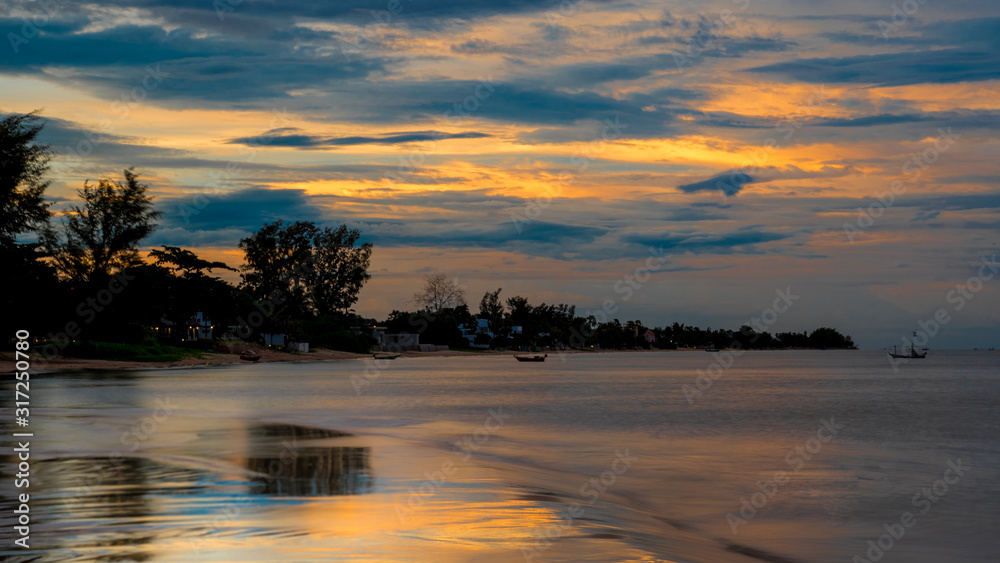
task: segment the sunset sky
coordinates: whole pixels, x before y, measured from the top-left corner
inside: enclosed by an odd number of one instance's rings
[[[897,344],[943,307],[950,319],[926,345],[933,348],[1000,346],[1000,278],[981,262],[1000,252],[1000,4],[989,1],[588,1],[573,2],[397,0],[342,2],[235,0],[49,2],[4,2],[0,14],[0,113],[40,111],[47,121],[42,138],[56,151],[48,194],[63,210],[86,179],[121,175],[122,168],[137,167],[164,215],[148,246],[179,245],[238,266],[238,241],[267,221],[286,219],[355,226],[374,247],[370,280],[354,309],[377,319],[402,308],[430,271],[457,277],[475,310],[484,291],[502,287],[502,296],[524,295],[533,303],[572,303],[584,315],[611,299],[612,317],[658,326],[673,322],[734,329],[771,307],[778,289],[799,296],[769,329],[775,332],[834,326],[868,348]],[[625,279],[660,255],[668,256],[656,272]],[[974,278],[964,295],[950,292]]]

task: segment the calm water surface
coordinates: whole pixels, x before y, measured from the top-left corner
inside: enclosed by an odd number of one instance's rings
[[[12,561],[156,562],[441,561],[553,561],[846,562],[873,556],[884,562],[1000,562],[1000,354],[992,352],[936,352],[893,373],[882,352],[747,352],[689,403],[683,390],[713,363],[713,355],[700,352],[573,354],[538,364],[518,363],[509,357],[402,358],[376,366],[361,361],[247,365],[202,369],[36,375],[32,380],[31,552],[11,548],[13,458],[4,457],[0,519],[5,540],[0,552]],[[2,431],[10,435],[12,413],[3,411]],[[7,385],[0,396],[5,406],[13,402]],[[913,513],[908,528],[899,523],[903,512]]]

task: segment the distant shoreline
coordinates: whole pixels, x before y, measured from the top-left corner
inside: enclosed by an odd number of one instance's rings
[[[252,363],[240,359],[237,354],[207,352],[200,358],[188,358],[178,361],[147,362],[57,357],[48,361],[39,369],[33,369],[33,373],[54,373],[85,370],[92,371],[128,371],[148,369],[188,368],[235,365]],[[402,358],[475,356],[509,356],[519,354],[548,354],[554,356],[561,354],[588,354],[678,352],[705,353],[703,348],[681,348],[677,349],[631,350],[572,350],[540,352],[530,352],[506,350],[502,351],[490,350],[486,351],[446,350],[431,352],[409,351],[402,352]],[[297,363],[373,359],[372,353],[362,354],[350,352],[319,349],[306,354],[291,354],[266,350],[261,351],[261,358],[258,363]],[[880,349],[859,350],[841,349],[829,350],[796,348],[792,349],[746,350],[748,352],[825,351],[885,351]],[[16,367],[11,353],[0,354],[0,369],[12,373]],[[983,349],[968,349],[957,351],[972,352],[990,352]]]
[[[159,361],[149,362],[57,357],[47,361],[40,368],[31,370],[36,373],[53,373],[84,370],[97,371],[126,371],[147,369],[188,368],[211,366],[221,366],[252,363],[240,359],[238,354],[205,352],[201,358],[187,358],[177,361]],[[555,356],[562,354],[616,353],[697,352],[705,353],[704,348],[681,348],[677,349],[625,350],[604,349],[600,350],[573,350],[530,352],[507,350],[502,351],[492,350],[477,351],[459,350],[444,350],[431,352],[409,351],[402,352],[403,358],[477,356],[510,356],[518,354],[547,354]],[[261,359],[256,363],[303,363],[346,360],[373,359],[372,353],[364,354],[323,349],[316,349],[309,353],[292,354],[267,350],[260,351]],[[0,355],[0,370],[14,372],[15,362],[11,354],[4,353]],[[777,349],[773,350],[746,350],[751,352],[772,351],[791,351],[808,349]]]
[[[84,370],[103,370],[114,371],[173,368],[185,368],[260,363],[303,363],[363,359],[373,359],[373,352],[364,354],[323,349],[316,349],[309,353],[291,354],[266,350],[259,351],[261,357],[258,362],[250,362],[240,359],[238,354],[212,352],[206,352],[199,358],[192,357],[176,361],[154,361],[150,362],[58,357],[46,361],[40,369],[32,369],[36,373],[51,373]],[[409,351],[402,352],[403,357],[498,356],[521,354],[529,352],[507,351],[494,351],[443,350],[431,352]],[[15,368],[15,362],[11,354],[0,354],[0,369],[13,372]],[[640,352],[637,350],[602,350],[594,352]],[[561,352],[566,354],[591,353],[577,350],[568,350]],[[560,352],[542,352],[556,354]]]

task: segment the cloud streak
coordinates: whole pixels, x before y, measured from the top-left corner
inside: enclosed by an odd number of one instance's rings
[[[428,141],[434,141],[460,139],[473,139],[490,137],[491,135],[478,132],[452,133],[445,133],[438,131],[424,131],[396,133],[378,137],[372,136],[325,137],[313,135],[297,134],[286,134],[287,129],[272,130],[265,134],[268,146],[283,147],[309,147],[371,145],[389,145]],[[261,144],[261,136],[232,138],[226,143],[257,146]]]

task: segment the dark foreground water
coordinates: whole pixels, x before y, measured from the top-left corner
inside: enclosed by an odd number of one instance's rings
[[[510,357],[405,358],[377,364],[359,361],[103,373],[38,375],[32,378],[30,551],[13,546],[13,458],[5,451],[0,512],[4,540],[0,553],[10,561],[171,562],[425,561],[1000,562],[1000,353],[932,351],[927,359],[908,363],[896,375],[880,352],[749,352],[701,381],[701,395],[691,393],[716,356],[702,352],[551,355],[544,364],[517,363]],[[2,411],[4,434],[14,432],[12,411]],[[12,405],[11,383],[0,392],[3,407]]]

